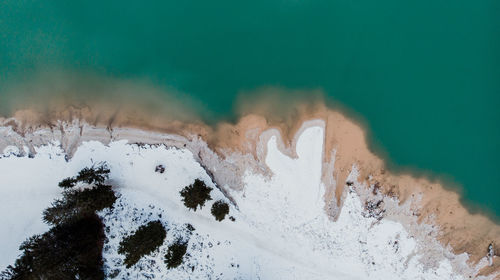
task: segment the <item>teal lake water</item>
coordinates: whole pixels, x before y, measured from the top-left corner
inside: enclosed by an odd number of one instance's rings
[[[430,0],[408,1],[394,0],[372,1],[364,0],[292,1],[123,1],[37,1],[5,0],[0,2],[0,98],[8,86],[27,81],[41,72],[68,71],[89,73],[121,79],[147,79],[161,87],[173,88],[204,104],[215,118],[229,118],[234,115],[233,104],[240,90],[252,90],[264,86],[277,86],[292,89],[321,88],[332,102],[338,102],[359,116],[370,130],[373,146],[397,168],[408,168],[446,177],[462,186],[465,199],[469,204],[499,217],[500,208],[500,0]]]

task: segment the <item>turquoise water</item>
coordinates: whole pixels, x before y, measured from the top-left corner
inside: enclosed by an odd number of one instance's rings
[[[500,217],[500,2],[496,0],[427,0],[411,1],[389,0],[378,1],[356,0],[300,1],[296,0],[240,1],[34,1],[4,0],[0,4],[0,89],[28,81],[38,74],[54,71],[82,72],[122,79],[146,79],[159,86],[176,89],[204,104],[214,118],[230,118],[234,115],[233,105],[239,92],[265,86],[277,86],[293,89],[322,88],[331,102],[347,107],[369,127],[373,146],[397,168],[408,168],[446,178],[462,186],[465,199],[470,205]]]

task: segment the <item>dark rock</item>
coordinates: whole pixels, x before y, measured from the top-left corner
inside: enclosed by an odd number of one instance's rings
[[[160,173],[161,173],[161,174],[165,172],[165,168],[164,166],[160,164],[161,165],[157,165],[155,169],[155,172]]]

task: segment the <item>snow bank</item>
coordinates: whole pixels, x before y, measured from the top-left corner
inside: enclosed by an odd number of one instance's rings
[[[111,169],[110,182],[120,196],[113,209],[104,210],[100,214],[105,223],[107,240],[104,247],[105,266],[108,274],[118,278],[207,279],[458,279],[462,277],[453,275],[449,261],[442,259],[437,270],[425,270],[418,260],[423,257],[415,253],[418,244],[398,222],[364,217],[362,204],[356,192],[351,190],[346,196],[340,216],[336,222],[330,221],[324,211],[324,187],[321,181],[323,146],[323,127],[310,127],[303,131],[296,144],[297,159],[290,158],[279,151],[276,137],[272,137],[267,144],[267,154],[265,162],[273,173],[272,179],[248,171],[244,176],[245,190],[230,192],[237,206],[231,205],[229,215],[234,217],[235,221],[226,219],[218,223],[210,213],[211,204],[219,199],[229,202],[188,150],[156,146],[129,145],[125,141],[113,142],[106,146],[98,142],[84,142],[68,163],[56,144],[39,148],[34,158],[16,157],[14,150],[4,151],[6,156],[0,159],[1,180],[0,185],[0,232],[2,252],[0,256],[0,268],[12,263],[20,252],[16,249],[23,240],[33,234],[44,232],[48,227],[41,222],[41,213],[60,192],[56,184],[63,178],[74,175],[82,168],[105,160]],[[160,220],[168,230],[166,240],[157,252],[142,259],[128,270],[123,264],[123,257],[117,253],[119,242],[141,225],[154,220]],[[197,177],[213,188],[212,199],[202,209],[194,212],[183,206],[179,192],[183,187],[192,183]],[[189,242],[185,263],[176,269],[167,270],[163,257],[169,245],[180,237]],[[358,170],[354,167],[348,179],[357,185]],[[164,173],[153,172],[159,163],[167,167]],[[191,233],[186,227],[187,222],[196,229]]]

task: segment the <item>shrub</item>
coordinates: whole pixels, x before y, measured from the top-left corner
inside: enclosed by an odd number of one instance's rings
[[[118,253],[125,255],[125,263],[127,268],[129,268],[138,262],[144,255],[148,255],[154,251],[163,244],[164,240],[166,236],[166,231],[161,222],[159,221],[153,221],[145,225],[140,226],[132,235],[126,237],[121,241],[119,246]]]
[[[109,185],[98,185],[92,188],[81,190],[68,190],[63,193],[63,198],[59,199],[52,203],[52,206],[44,210],[43,215],[43,220],[47,223],[55,225],[94,214],[95,212],[112,206],[117,198]]]
[[[212,216],[213,215],[217,221],[222,221],[229,212],[229,205],[223,201],[221,200],[214,202],[211,209]]]
[[[182,240],[178,240],[173,244],[168,247],[167,255],[166,253],[165,258],[165,265],[166,263],[168,269],[174,268],[177,267],[182,264],[183,260],[183,258],[187,250],[187,242],[183,242]]]
[[[105,236],[103,229],[104,225],[97,215],[93,215],[68,223],[61,224],[54,227],[42,235],[35,235],[25,241],[20,247],[24,254],[15,262],[14,266],[10,266],[0,275],[2,279],[53,279],[57,280],[70,279],[104,279],[103,263],[102,256],[102,249]]]
[[[202,180],[196,179],[194,183],[190,185],[185,187],[180,193],[183,198],[184,205],[188,208],[196,211],[198,206],[202,208],[207,200],[211,200],[210,191],[211,193],[212,188],[206,186]]]

